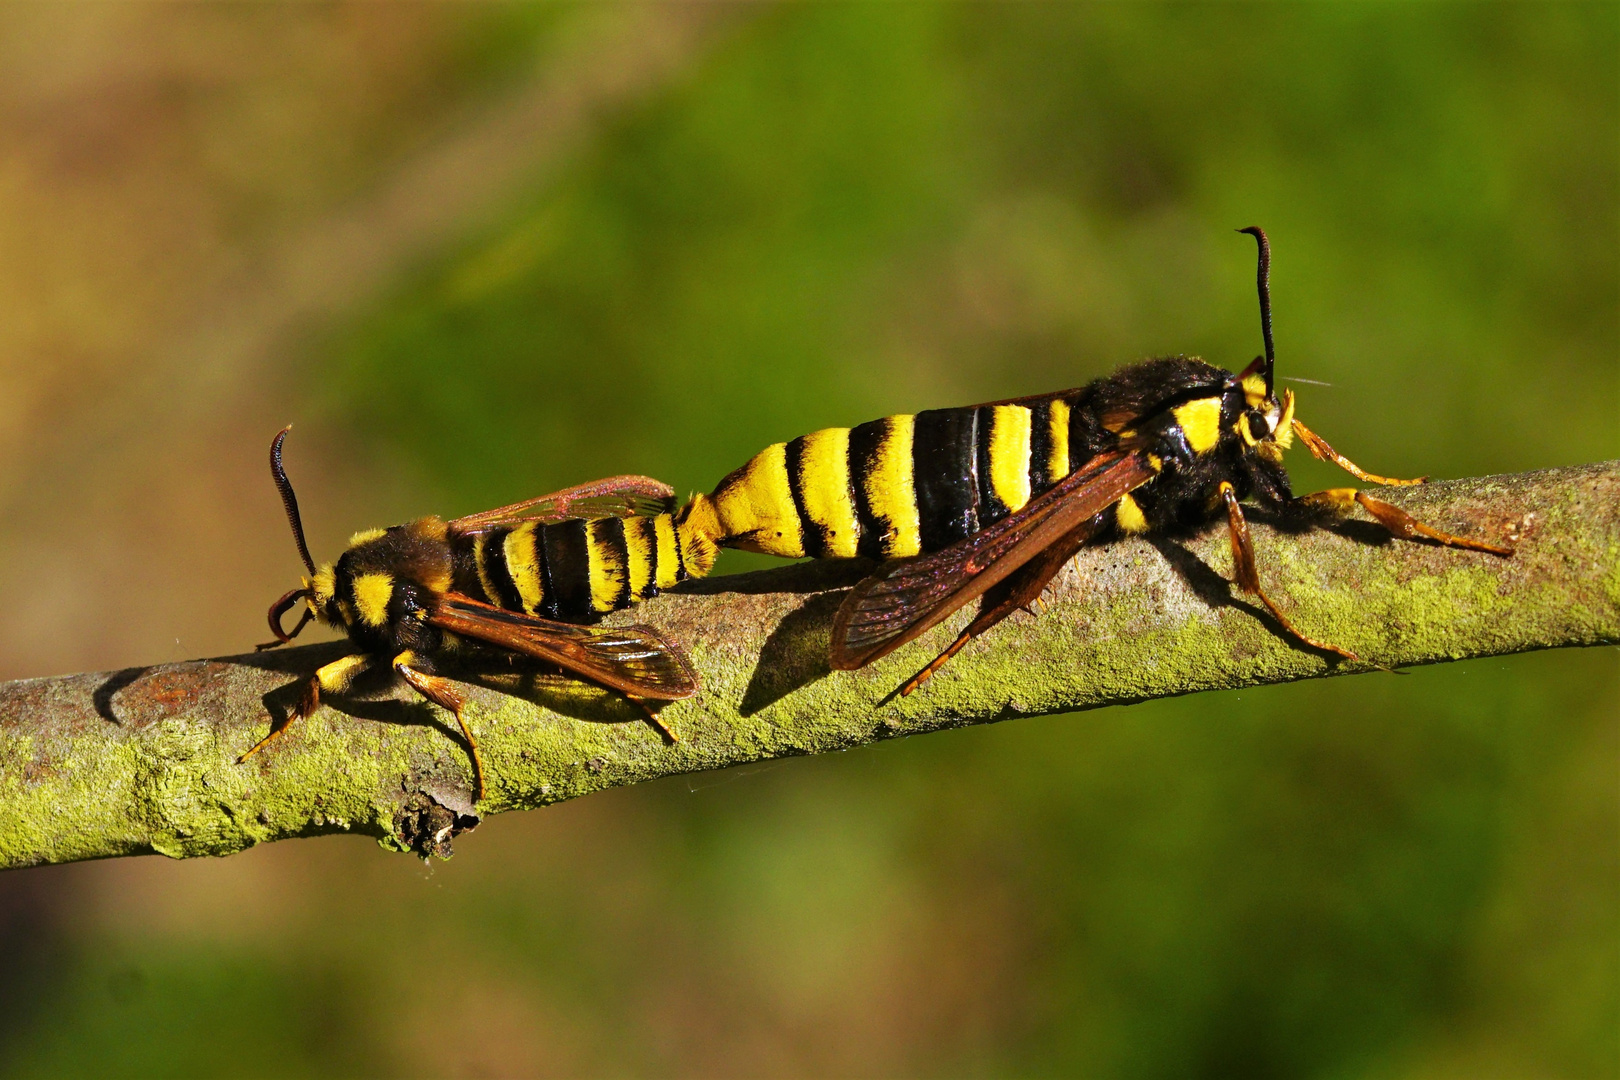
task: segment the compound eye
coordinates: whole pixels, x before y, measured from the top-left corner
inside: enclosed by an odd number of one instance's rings
[[[1272,430],[1264,414],[1252,411],[1245,413],[1245,420],[1251,442],[1257,443],[1271,436]]]

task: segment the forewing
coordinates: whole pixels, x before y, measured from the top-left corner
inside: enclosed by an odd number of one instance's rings
[[[831,666],[842,671],[863,667],[920,635],[1058,542],[1084,528],[1092,518],[1156,475],[1142,450],[1100,455],[1015,513],[939,552],[888,564],[858,584],[842,604],[833,624]]]
[[[447,594],[426,620],[436,627],[550,662],[597,683],[647,699],[672,700],[693,696],[699,687],[698,678],[679,648],[645,625],[594,627],[554,621],[495,607],[456,593]]]
[[[614,517],[653,516],[675,510],[675,492],[669,485],[648,477],[630,475],[610,478],[576,486],[530,500],[460,518],[450,523],[450,529],[461,534],[469,534],[530,521],[549,524],[569,519],[591,520]]]
[[[1016,405],[1032,408],[1059,398],[1071,399],[1079,395],[1086,388],[1080,387],[1059,391],[1043,393],[982,403],[969,408],[982,408],[1005,405]]]

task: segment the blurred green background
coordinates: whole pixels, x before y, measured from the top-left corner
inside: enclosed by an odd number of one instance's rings
[[[1330,385],[1294,384],[1305,420],[1370,470],[1450,477],[1620,457],[1620,8],[1613,4],[971,5],[34,9],[0,23],[0,60],[46,51],[78,66],[11,66],[0,115],[16,147],[1,166],[0,301],[11,315],[5,532],[8,678],[241,649],[262,636],[262,610],[298,570],[260,460],[269,432],[298,419],[289,459],[318,556],[372,523],[478,509],[628,470],[702,490],[764,445],[825,425],[1078,385],[1140,356],[1186,351],[1238,369],[1258,350],[1249,223],[1270,231],[1280,373]],[[289,842],[208,864],[147,859],[9,873],[0,884],[0,1074],[15,1075],[1614,1077],[1620,1072],[1620,670],[1609,648],[1548,653],[1185,699],[945,733],[837,755],[652,784],[486,823],[428,868],[356,838]],[[1333,472],[1296,459],[1296,487],[1326,486]],[[722,572],[765,563],[728,553]]]

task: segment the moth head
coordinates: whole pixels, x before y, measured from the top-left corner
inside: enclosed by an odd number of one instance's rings
[[[306,580],[308,610],[314,618],[328,625],[341,627],[347,624],[346,614],[336,595],[336,578],[334,565],[329,563],[319,567],[313,577]]]
[[[1270,249],[1265,232],[1256,225],[1238,231],[1254,236],[1258,247],[1257,284],[1264,349],[1264,355],[1256,358],[1237,378],[1245,397],[1246,409],[1237,422],[1238,431],[1247,445],[1267,459],[1280,464],[1282,453],[1291,446],[1293,435],[1294,396],[1291,390],[1286,390],[1280,402],[1274,394],[1274,372],[1275,358],[1269,285]]]
[[[1233,380],[1243,394],[1243,405],[1232,428],[1249,448],[1262,448],[1271,443],[1285,450],[1291,445],[1294,408],[1294,396],[1292,390],[1285,390],[1280,400],[1266,388],[1261,372],[1264,360],[1258,357]]]

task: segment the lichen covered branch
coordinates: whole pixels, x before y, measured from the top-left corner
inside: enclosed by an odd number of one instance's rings
[[[387,848],[447,855],[450,838],[488,813],[532,808],[622,784],[775,757],[817,753],[943,728],[1190,693],[1537,649],[1620,642],[1620,461],[1605,464],[1387,490],[1382,496],[1438,527],[1516,547],[1513,559],[1391,539],[1370,521],[1289,534],[1255,523],[1256,548],[1265,588],[1303,629],[1365,658],[1352,664],[1296,646],[1259,605],[1233,591],[1224,528],[1182,540],[1133,540],[1084,550],[1054,581],[1044,615],[1016,615],[970,645],[917,693],[900,699],[892,691],[951,639],[971,614],[965,611],[894,656],[858,672],[830,672],[827,659],[832,614],[865,565],[807,565],[710,580],[627,613],[686,646],[703,679],[704,691],[662,713],[681,741],[672,744],[624,700],[553,674],[511,666],[466,672],[469,720],[488,769],[489,797],[472,806],[470,762],[452,717],[385,683],[333,701],[245,765],[235,759],[286,712],[314,668],[346,651],[341,642],[228,658],[0,684],[0,868],[151,852],[177,857],[227,854],[277,838],[349,831],[373,835]]]

